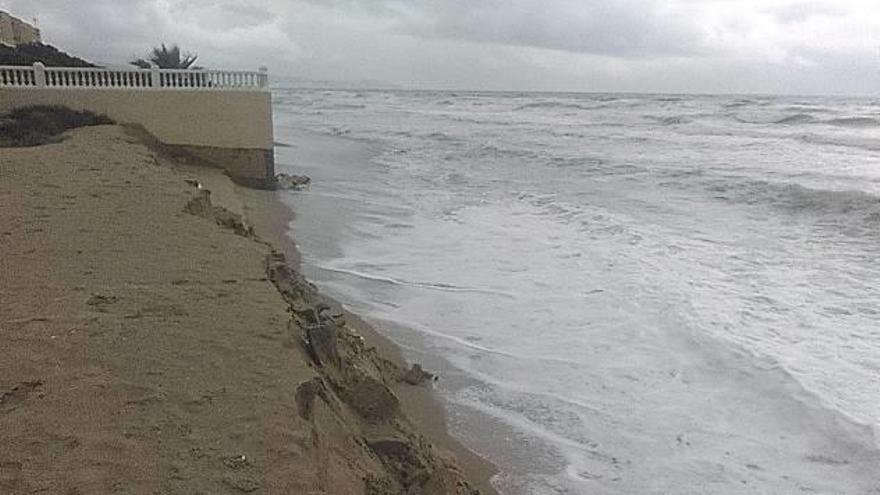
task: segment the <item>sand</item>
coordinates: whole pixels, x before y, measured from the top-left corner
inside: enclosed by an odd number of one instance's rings
[[[471,494],[486,486],[490,468],[478,461],[465,460],[473,468],[464,473],[447,448],[468,456],[442,433],[442,417],[425,385],[408,385],[400,354],[351,315],[344,315],[303,280],[282,255],[296,256],[290,244],[277,248],[286,215],[271,204],[271,196],[244,194],[215,170],[175,166],[119,126],[100,126],[73,130],[63,142],[36,147],[0,149],[0,382],[0,493],[112,493]],[[204,189],[195,188],[187,179],[198,179]],[[408,414],[421,410],[420,419],[412,420]]]

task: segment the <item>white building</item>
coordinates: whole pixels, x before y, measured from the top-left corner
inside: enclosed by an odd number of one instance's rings
[[[41,41],[40,31],[34,26],[15,17],[4,11],[0,11],[0,43],[7,45],[13,46]]]

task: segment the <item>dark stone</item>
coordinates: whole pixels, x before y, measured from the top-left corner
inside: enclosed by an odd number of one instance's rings
[[[308,345],[317,363],[323,365],[332,365],[338,367],[341,365],[337,344],[338,340],[338,330],[335,324],[329,323],[309,327],[306,332]]]
[[[206,189],[198,189],[196,196],[191,199],[184,207],[184,212],[200,217],[212,219],[219,225],[232,230],[238,235],[251,238],[254,234],[253,228],[245,223],[241,215],[236,214],[225,208],[217,206],[213,206],[211,199],[211,191]]]
[[[396,395],[381,381],[356,368],[351,368],[345,384],[345,388],[342,392],[344,401],[362,417],[369,420],[378,421],[388,420],[396,416],[400,408],[400,402]]]
[[[419,385],[427,381],[436,379],[435,375],[432,374],[423,370],[420,364],[413,364],[410,370],[407,371],[402,378],[402,381],[412,385]]]
[[[300,383],[297,387],[295,393],[295,399],[297,406],[299,416],[306,420],[311,421],[313,417],[315,400],[319,397],[325,398],[326,394],[324,383],[318,376],[308,381]]]
[[[215,206],[213,209],[213,216],[217,224],[232,230],[238,235],[245,237],[253,237],[254,233],[253,228],[245,223],[241,216],[224,208]]]
[[[367,440],[368,447],[381,457],[404,459],[410,456],[411,447],[408,441],[394,438],[384,438],[386,439]]]
[[[202,189],[198,191],[197,195],[188,201],[184,208],[184,212],[197,216],[210,219],[213,214],[213,206],[211,200],[211,191],[206,189]]]
[[[316,291],[314,287],[310,284],[298,273],[289,266],[283,253],[274,251],[266,257],[266,271],[269,279],[290,305],[294,313],[300,320],[310,324],[317,324],[318,320],[311,302]]]
[[[295,175],[282,173],[275,176],[276,188],[279,189],[292,189],[297,190],[302,189],[309,185],[311,181],[309,177],[302,175]]]

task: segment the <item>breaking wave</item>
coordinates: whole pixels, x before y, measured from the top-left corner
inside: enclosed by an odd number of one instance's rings
[[[809,144],[835,146],[860,149],[875,152],[880,151],[880,139],[874,138],[869,138],[857,136],[828,136],[816,134],[806,134],[798,137],[800,140]]]
[[[602,104],[598,105],[586,105],[578,103],[570,103],[560,102],[547,101],[543,102],[534,102],[521,105],[514,108],[513,111],[519,111],[535,109],[557,109],[580,110],[591,110],[603,108],[605,105]]]
[[[423,289],[447,292],[462,292],[477,293],[504,297],[507,298],[514,298],[512,294],[499,291],[470,287],[457,286],[450,284],[426,282],[407,281],[395,278],[370,274],[355,270],[333,267],[325,265],[316,265],[321,269],[332,272],[392,285],[406,286]]]
[[[845,118],[838,118],[825,121],[824,123],[831,125],[843,127],[875,127],[880,126],[880,120],[868,117],[849,117]]]
[[[733,119],[740,123],[747,124],[768,124],[791,125],[818,124],[850,128],[867,128],[880,126],[880,120],[872,117],[863,117],[859,116],[834,118],[830,119],[820,119],[811,114],[801,112],[787,115],[732,115]]]
[[[764,181],[715,181],[710,183],[708,189],[715,195],[716,199],[730,200],[750,204],[767,204],[794,214],[810,214],[820,217],[838,216],[848,222],[854,219],[880,224],[880,197],[860,191],[816,189],[802,186],[798,184],[783,184]]]
[[[800,113],[788,116],[775,121],[773,123],[780,124],[784,124],[788,125],[797,124],[812,123],[816,121],[814,117],[808,114]]]
[[[646,115],[646,118],[655,122],[663,126],[671,126],[687,124],[693,122],[693,117],[689,116],[682,115],[664,116]]]

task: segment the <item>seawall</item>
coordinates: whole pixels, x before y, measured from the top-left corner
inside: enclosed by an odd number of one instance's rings
[[[274,176],[274,162],[271,93],[257,90],[215,90],[103,88],[73,87],[66,88],[2,87],[0,91],[0,115],[19,107],[34,105],[61,105],[78,110],[86,110],[107,115],[118,123],[139,125],[165,145],[184,155],[190,155],[214,166],[224,169],[233,179],[252,187],[271,187]]]

